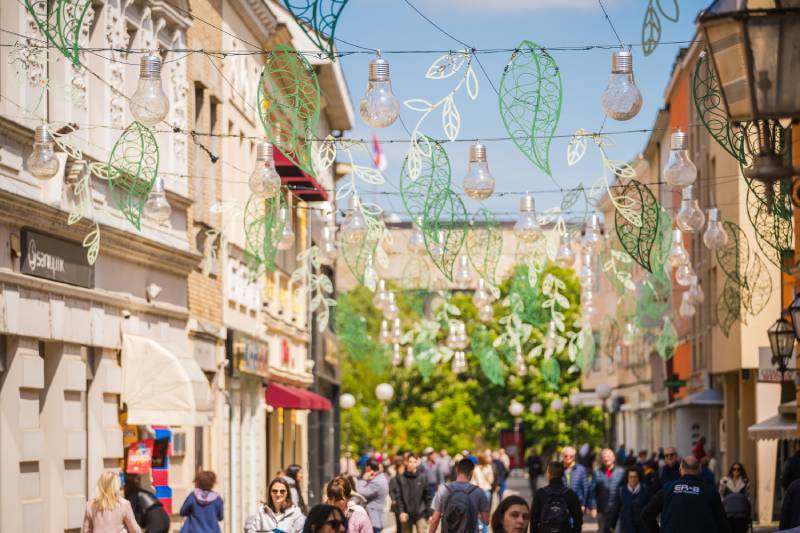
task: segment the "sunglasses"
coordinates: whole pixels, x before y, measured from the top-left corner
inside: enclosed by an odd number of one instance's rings
[[[284,495],[287,493],[287,490],[283,489],[272,489],[271,492],[271,494]]]

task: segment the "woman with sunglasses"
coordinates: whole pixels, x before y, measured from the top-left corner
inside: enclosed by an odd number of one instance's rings
[[[719,493],[722,500],[731,529],[731,533],[743,533],[749,530],[751,519],[751,506],[749,496],[750,483],[745,470],[742,464],[738,462],[734,462],[730,467],[728,475],[723,477],[720,481],[719,486]]]
[[[311,508],[304,526],[302,533],[346,533],[347,527],[347,522],[342,512],[338,507],[327,504],[318,504]]]
[[[301,533],[304,528],[305,518],[301,511],[292,501],[289,484],[282,478],[274,478],[268,486],[267,504],[260,506],[256,514],[247,518],[245,522],[245,533],[267,532],[284,533]]]

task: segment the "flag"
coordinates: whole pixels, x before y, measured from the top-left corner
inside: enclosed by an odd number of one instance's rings
[[[385,171],[388,166],[388,162],[383,152],[382,152],[379,139],[377,135],[373,133],[372,143],[373,145],[373,164],[375,168],[382,172]]]

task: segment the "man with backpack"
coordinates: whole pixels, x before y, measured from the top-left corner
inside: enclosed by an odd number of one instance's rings
[[[546,474],[548,481],[548,485],[537,490],[533,499],[530,516],[531,518],[530,533],[580,533],[583,521],[582,516],[581,503],[576,493],[564,484],[564,465],[560,462],[553,461],[548,464]]]
[[[441,533],[476,533],[479,528],[479,520],[484,524],[489,524],[490,503],[480,488],[470,482],[475,465],[468,457],[459,461],[455,467],[457,477],[455,481],[446,484],[440,487],[432,501],[433,514],[429,522],[428,533],[436,533],[437,529],[441,523]]]

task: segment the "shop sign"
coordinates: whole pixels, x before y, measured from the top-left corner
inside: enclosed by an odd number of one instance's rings
[[[235,367],[238,372],[255,375],[263,378],[267,378],[269,373],[269,351],[267,345],[237,331],[232,331],[233,338],[232,347]]]
[[[785,380],[791,380],[796,366],[796,354],[793,353],[787,365],[788,370],[785,376],[781,375],[772,359],[772,350],[768,347],[759,347],[759,357],[758,382],[776,383],[780,383]]]
[[[21,273],[92,289],[94,285],[94,266],[88,263],[85,251],[81,244],[42,234],[29,229],[22,229],[21,234]]]

